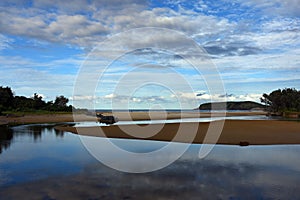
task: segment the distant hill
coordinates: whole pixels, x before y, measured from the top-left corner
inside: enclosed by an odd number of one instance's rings
[[[219,102],[205,103],[200,105],[199,108],[201,110],[211,110],[212,104],[214,104],[214,109],[216,110],[220,110],[224,108],[224,103],[227,103],[226,108],[228,110],[250,110],[254,109],[263,110],[265,107],[265,105],[256,102],[248,101],[231,101],[227,102]]]

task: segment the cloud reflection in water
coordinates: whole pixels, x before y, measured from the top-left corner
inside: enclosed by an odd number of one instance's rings
[[[3,182],[0,191],[1,199],[21,199],[25,197],[29,199],[184,199],[275,199],[296,199],[300,194],[299,186],[300,172],[300,145],[264,146],[250,146],[246,147],[219,145],[215,147],[208,157],[201,159],[197,158],[200,145],[193,144],[181,158],[171,165],[159,171],[142,174],[131,174],[119,172],[109,168],[95,161],[84,149],[78,137],[65,132],[63,140],[57,141],[54,131],[49,128],[41,130],[41,139],[38,144],[31,143],[35,148],[20,148],[17,144],[14,149],[14,144],[5,152],[12,156],[14,151],[16,155],[15,159],[5,157],[6,154],[0,156],[0,177]],[[113,139],[114,143],[125,149],[137,152],[147,152],[165,146],[164,142],[132,140]],[[15,183],[16,184],[5,185],[5,180],[16,180],[23,177],[33,169],[37,170],[35,174],[41,178]],[[38,160],[44,157],[48,159],[46,165],[35,163],[28,165],[23,165],[27,158]],[[24,138],[35,136],[28,134],[23,135],[17,134],[17,140],[25,142]],[[42,177],[41,174],[48,172],[47,176]],[[13,167],[21,164],[21,167]]]

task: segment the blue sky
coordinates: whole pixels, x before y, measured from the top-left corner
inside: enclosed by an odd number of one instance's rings
[[[300,89],[300,3],[296,0],[254,0],[244,1],[240,0],[202,1],[192,0],[188,1],[176,0],[158,1],[136,0],[112,0],[108,1],[76,0],[71,2],[55,0],[54,1],[38,0],[25,1],[19,0],[3,1],[0,4],[0,85],[12,87],[17,95],[32,96],[34,92],[42,95],[45,100],[52,100],[58,95],[65,95],[72,101],[76,99],[73,95],[74,85],[81,69],[91,53],[103,41],[113,36],[136,28],[151,27],[164,28],[177,31],[192,39],[208,53],[210,61],[214,63],[224,84],[224,92],[211,94],[206,84],[205,78],[189,68],[189,64],[182,58],[167,51],[160,49],[151,48],[151,43],[141,36],[137,37],[139,48],[142,42],[146,49],[139,49],[122,56],[111,64],[104,77],[100,79],[93,95],[77,94],[83,108],[86,100],[92,101],[95,108],[110,108],[112,100],[117,107],[122,107],[122,101],[134,108],[164,107],[169,108],[178,108],[179,104],[184,108],[192,108],[203,102],[224,100],[223,93],[227,94],[227,100],[249,100],[258,101],[262,93],[268,93],[275,89],[289,87]],[[183,42],[162,34],[151,35],[151,41],[160,42],[161,46],[183,47]],[[150,80],[154,77],[164,79],[167,86],[157,84],[137,85],[140,79]],[[117,87],[123,76],[131,78],[122,83],[123,88],[136,86],[134,93]],[[183,88],[179,81],[180,77],[189,82],[191,88]],[[125,38],[128,46],[133,48],[137,45],[137,41],[129,41]],[[187,48],[183,55],[192,55],[191,51]],[[109,59],[102,54],[101,60]],[[175,77],[180,74],[179,80]]]

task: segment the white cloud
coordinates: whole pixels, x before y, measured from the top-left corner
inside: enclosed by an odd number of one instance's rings
[[[146,5],[136,7],[131,5],[132,1],[110,1],[105,3],[101,1],[100,6],[96,7],[97,1],[93,2],[87,10],[93,15],[88,17],[84,14],[73,13],[72,14],[56,12],[52,13],[39,9],[40,7],[44,7],[45,2],[35,1],[36,8],[28,8],[20,10],[12,7],[6,7],[1,9],[1,21],[0,26],[3,33],[24,36],[54,42],[60,42],[68,44],[73,44],[85,47],[93,45],[102,40],[111,33],[116,33],[133,28],[146,27],[160,27],[173,29],[184,32],[189,35],[208,36],[228,31],[235,26],[225,19],[219,19],[216,17],[202,15],[198,13],[191,13],[182,11],[176,12],[168,8],[157,8],[140,10]],[[116,5],[118,2],[121,9],[107,9],[112,5]],[[154,37],[162,37],[161,41],[165,41],[166,37],[163,35],[157,35]],[[58,3],[57,7],[64,7],[69,6],[66,4]],[[134,1],[134,5],[143,5],[135,1]],[[130,13],[128,10],[128,6],[130,3]],[[70,5],[72,11],[74,6]]]
[[[104,98],[107,99],[112,99],[117,97],[117,95],[113,94],[107,94],[109,95],[105,95]]]
[[[98,37],[102,39],[104,34],[107,34],[107,29],[99,22],[92,20],[88,19],[83,15],[68,15],[53,13],[49,13],[45,11],[41,11],[37,9],[30,8],[26,9],[22,9],[23,12],[10,7],[8,8],[0,8],[1,11],[0,16],[1,18],[0,27],[3,33],[12,35],[29,37],[30,38],[52,42],[58,42],[66,44],[73,44],[81,46],[86,46],[90,44],[90,42],[95,42],[92,40]]]
[[[229,75],[234,75],[230,73],[235,73],[237,76],[244,71],[245,72],[249,72],[250,69],[254,73],[262,71],[268,72],[274,72],[280,70],[286,70],[286,72],[292,70],[299,69],[300,63],[300,49],[296,49],[294,50],[290,50],[285,52],[281,52],[270,54],[249,55],[247,56],[234,56],[214,59],[213,61],[221,71],[223,76],[229,73]],[[273,78],[278,78],[277,76]]]
[[[89,104],[91,109],[92,107],[99,108],[117,108],[121,109],[134,108],[150,108],[154,106],[158,106],[162,108],[175,108],[192,109],[198,107],[201,103],[210,102],[236,101],[253,101],[260,102],[260,98],[262,94],[245,94],[241,95],[229,94],[216,94],[212,95],[207,93],[197,96],[197,93],[190,93],[176,92],[176,95],[164,96],[136,96],[124,95],[110,94],[102,96],[77,96],[69,98],[75,103],[76,107],[84,107]]]
[[[58,95],[62,94],[67,96],[71,96],[74,81],[75,77],[74,75],[55,75],[45,72],[32,69],[13,69],[4,71],[5,75],[0,77],[0,82],[6,84],[19,96],[30,96],[34,93],[43,94],[47,100],[52,100]]]
[[[25,69],[40,70],[44,72],[54,71],[56,73],[54,74],[59,74],[61,68],[64,67],[64,69],[69,69],[68,72],[70,74],[75,74],[76,71],[82,63],[83,62],[83,58],[79,56],[72,58],[74,57],[67,57],[64,59],[54,59],[50,61],[46,62],[35,60],[33,60],[19,56],[0,56],[1,69],[3,72],[6,70],[21,69],[19,68]]]
[[[177,11],[167,8],[159,8],[145,9],[147,2],[139,2],[134,0],[122,1],[116,0],[107,2],[103,1],[92,1],[90,4],[83,0],[78,0],[77,5],[58,1],[50,4],[43,1],[34,1],[35,8],[28,8],[21,10],[11,7],[2,8],[0,16],[1,20],[0,27],[3,33],[25,36],[52,42],[58,42],[86,47],[93,47],[99,42],[105,39],[107,35],[113,34],[133,28],[146,27],[158,27],[174,29],[180,31],[194,38],[201,44],[207,47],[210,53],[222,56],[242,55],[257,54],[264,50],[269,50],[276,49],[288,46],[298,46],[300,41],[299,20],[294,18],[276,18],[254,25],[262,30],[256,31],[252,31],[240,29],[240,24],[229,20],[211,15],[206,15],[182,8]],[[151,44],[155,41],[166,45],[166,47],[171,45],[180,47],[182,44],[178,38],[174,38],[170,35],[157,34],[150,37],[144,36],[136,36],[136,41],[130,41],[128,45],[136,46],[143,42],[144,46]],[[266,1],[253,1],[263,7],[274,6]],[[57,7],[57,12],[51,13],[41,9],[47,7]],[[91,15],[81,14],[75,11],[80,8]],[[276,3],[287,6],[287,3]],[[113,7],[118,5],[117,9]]]
[[[299,18],[276,18],[271,20],[270,20],[263,23],[262,28],[262,29],[264,32],[281,31],[294,31],[298,30],[299,32],[300,20]]]
[[[133,97],[132,100],[134,102],[140,103],[142,100],[139,98]]]
[[[89,101],[98,99],[98,97],[94,96],[89,96],[77,95],[73,95],[75,96],[72,96],[71,95],[70,100],[75,101],[84,101],[88,100]]]
[[[300,5],[298,0],[275,0],[269,1],[271,0],[253,0],[247,1],[237,0],[244,5],[258,8],[264,11],[266,15],[279,15],[277,14],[288,16],[300,16],[299,9],[300,11]]]
[[[71,43],[79,45],[81,44],[83,39],[85,39],[87,43],[88,41],[89,43],[91,39],[92,40],[91,36],[95,36],[96,38],[100,36],[108,33],[108,28],[103,25],[99,22],[88,19],[85,16],[81,15],[71,15],[73,16],[65,15],[59,15],[56,19],[49,24],[46,29],[46,32],[56,40],[61,41],[67,41]]]
[[[216,51],[225,51],[234,51],[233,55],[244,55],[257,53],[259,49],[270,49],[282,47],[284,45],[295,45],[299,44],[299,20],[295,18],[282,18],[278,17],[260,24],[250,24],[247,26],[258,26],[261,30],[257,32],[240,29],[240,23],[231,21],[223,17],[218,17],[211,15],[206,15],[182,8],[177,11],[165,7],[146,9],[148,3],[144,1],[129,0],[123,1],[118,0],[108,1],[93,1],[89,3],[85,0],[78,0],[74,3],[69,3],[58,1],[50,2],[37,0],[32,3],[35,7],[19,9],[16,7],[2,7],[0,16],[1,18],[0,28],[4,34],[20,35],[52,42],[59,42],[67,44],[73,44],[85,47],[93,47],[96,43],[105,39],[107,35],[127,30],[132,28],[145,27],[158,27],[174,29],[180,31],[196,39],[202,44],[209,42],[216,42],[207,46],[211,48],[213,54],[214,46]],[[241,2],[242,5],[265,8],[278,8],[294,9],[298,6],[294,0],[290,0],[270,2],[266,0],[253,0],[249,2]],[[180,45],[180,41],[172,41],[172,37],[161,34],[152,36],[154,40],[168,44]],[[137,36],[137,40],[132,43],[144,41],[145,45],[151,44],[152,40],[142,39]],[[51,13],[43,8],[53,8],[58,9]],[[219,38],[224,38],[219,42],[217,42]],[[80,9],[84,13],[79,13]]]
[[[198,92],[177,92],[176,95],[172,94],[171,97],[173,98],[177,98],[189,100],[193,100],[197,98],[199,98],[199,96],[197,96]]]
[[[76,66],[78,68],[81,61],[80,59],[66,58],[67,59],[54,60],[47,62],[43,62],[35,61],[18,56],[0,56],[0,65],[2,76],[0,76],[0,82],[12,88],[13,91],[18,95],[30,96],[34,93],[43,94],[46,100],[52,100],[58,95],[72,96],[73,87],[76,76]],[[61,73],[58,69],[63,66],[66,70],[69,66],[68,73]]]
[[[57,0],[51,1],[34,0],[31,8],[26,1],[13,1],[14,5],[4,1],[0,1],[0,27],[1,31],[0,40],[0,49],[12,48],[14,44],[17,49],[19,44],[7,35],[20,36],[25,40],[54,42],[85,48],[90,48],[114,33],[118,33],[129,29],[149,26],[174,29],[180,31],[193,38],[211,53],[214,61],[220,70],[225,83],[248,83],[276,81],[296,80],[299,72],[300,60],[300,37],[299,2],[294,0],[273,1],[261,0],[242,1],[238,0],[233,2],[248,6],[254,9],[243,11],[258,15],[243,20],[236,15],[233,21],[231,17],[217,15],[211,10],[210,14],[194,11],[198,9],[205,11],[211,6],[201,1],[198,8],[191,10],[187,7],[180,6],[173,10],[167,7],[154,8],[149,6],[149,2],[142,0],[122,0],[100,1],[77,0],[73,3]],[[70,89],[75,76],[58,74],[54,76],[55,70],[64,67],[78,68],[84,58],[67,58],[59,60],[54,58],[51,62],[45,63],[16,55],[14,56],[0,56],[1,71],[8,77],[1,77],[1,81],[14,87],[31,93],[30,87],[44,88],[49,91],[49,85],[59,88]],[[193,55],[193,49],[189,48],[184,41],[171,34],[149,32],[145,30],[143,34],[127,36],[109,46],[105,46],[105,53],[101,59],[109,59],[118,54],[113,50],[119,50],[121,44],[127,45],[122,49],[144,46],[155,46],[155,42],[169,49],[180,49],[183,55]],[[171,88],[187,102],[195,97],[195,93],[181,86],[187,80],[174,78],[174,74],[158,69],[159,73],[145,71],[128,75],[123,87],[135,87],[144,80],[156,82],[161,82]],[[111,86],[117,83],[118,79],[124,72],[117,72],[124,66],[120,66],[109,71],[100,95],[103,100],[116,99],[126,99],[128,94],[118,93],[113,96],[102,96],[113,92]],[[145,60],[163,65],[186,70],[184,60],[173,57],[164,57],[159,54],[152,54],[139,60],[134,58],[134,66],[141,65]],[[140,95],[133,96],[131,101],[135,103],[150,102],[166,102],[169,98],[164,98],[160,95],[149,94],[148,97]],[[205,89],[205,84],[198,74],[188,73],[183,77],[190,81],[193,88]],[[206,94],[196,97],[196,100],[206,101],[210,99],[220,100],[219,95],[211,96]],[[255,99],[254,93],[242,96],[228,96],[229,99]],[[88,64],[93,65],[97,62],[101,66],[106,61],[99,62],[90,60]],[[81,99],[93,100],[94,96],[87,95]],[[101,73],[98,68],[89,73]],[[73,74],[75,70],[65,70]],[[272,10],[273,16],[267,14]],[[265,14],[256,11],[261,9]],[[42,46],[38,43],[30,45]],[[39,91],[48,96],[44,91]]]
[[[73,0],[72,2],[56,0],[47,1],[43,0],[33,0],[33,5],[38,8],[47,9],[56,9],[61,12],[74,13],[81,11],[87,11],[92,9],[92,7],[88,4],[88,0]]]
[[[7,37],[1,34],[0,35],[0,51],[5,49],[10,48],[10,43],[14,42],[13,41],[13,39]]]
[[[16,11],[16,9],[14,8],[1,8],[0,19],[1,17],[0,28],[1,26],[1,31],[6,34],[17,35],[26,36],[35,38],[40,39],[44,39],[43,35],[45,35],[45,33],[44,29],[45,29],[47,25],[44,20],[42,16],[37,14],[36,16],[29,16],[25,17],[18,15],[20,11]]]
[[[254,43],[254,47],[255,46],[261,49],[276,49],[280,47],[293,46],[298,46],[300,39],[300,30],[296,31],[291,30],[293,31],[272,32],[264,33],[263,32],[259,33],[251,33],[233,36],[232,40],[248,41]]]
[[[151,10],[146,10],[138,13],[134,13],[129,16],[115,16],[115,24],[121,23],[120,24],[124,23],[129,25],[125,28],[131,28],[148,26],[153,27],[160,27],[178,30],[188,34],[189,35],[196,35],[201,34],[202,36],[216,34],[227,30],[234,27],[234,25],[229,23],[226,19],[219,20],[218,18],[211,16],[202,15],[198,13],[192,13],[195,15],[188,15],[183,13],[177,12],[167,8],[155,8]]]
[[[259,102],[260,98],[263,95],[261,94],[244,94],[240,95],[232,94],[215,94],[203,93],[199,95],[196,94],[198,93],[177,93],[181,100],[185,101],[198,100],[198,102],[202,103],[205,102],[213,102],[232,101],[254,101]],[[171,97],[175,98],[176,96],[174,95]]]

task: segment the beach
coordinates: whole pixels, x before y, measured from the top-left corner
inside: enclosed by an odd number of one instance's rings
[[[69,114],[27,114],[19,116],[0,116],[0,125],[16,125],[27,124],[46,123],[51,123],[70,122],[74,122],[72,113]],[[81,120],[84,121],[95,121],[95,117],[89,116],[84,114],[80,114],[76,116]]]
[[[104,115],[112,115],[116,117],[121,121],[136,121],[141,120],[168,119],[191,118],[196,118],[200,117],[202,118],[211,116],[211,113],[207,112],[181,112],[183,113],[177,112],[158,112],[129,112],[129,116],[127,112],[112,112],[114,113],[109,112],[101,113]],[[0,125],[16,125],[20,124],[41,123],[49,123],[70,122],[74,122],[73,114],[71,112],[67,114],[26,114],[17,116],[17,115],[0,116]],[[227,112],[225,116],[242,116],[261,115],[265,115],[265,112]],[[90,115],[74,113],[76,114],[76,121],[97,121],[95,115],[90,114]],[[221,116],[225,115],[222,113],[213,113],[214,117]]]
[[[240,145],[244,146],[251,145],[291,144],[300,144],[300,122],[294,121],[268,120],[236,120],[226,119],[225,121],[199,122],[165,123],[167,124],[158,123],[154,124],[131,124],[104,126],[76,127],[65,125],[57,125],[56,129],[76,134],[99,137],[137,139],[165,141],[196,143],[200,144],[203,143],[211,144],[215,143],[222,144]],[[112,113],[121,121],[157,120],[187,118],[207,118],[211,116],[211,113],[187,112],[173,112],[169,113],[165,112],[133,112],[129,113],[121,112]],[[14,125],[40,123],[55,123],[74,122],[73,115],[71,114],[47,114],[35,115],[13,116],[0,116],[0,122],[3,125]],[[96,116],[81,114],[76,114],[76,122],[97,122]],[[255,116],[259,115],[264,116],[264,112],[228,112],[225,116]],[[211,135],[211,132],[207,134],[208,127],[215,127],[220,125],[222,129],[218,129],[212,134],[217,134],[222,131],[218,140],[206,138],[204,143],[204,139],[206,135]],[[214,117],[222,116],[222,113],[213,113]],[[105,115],[113,115],[110,113],[102,113]]]
[[[221,121],[212,121],[214,122],[186,123],[179,124],[181,123],[164,124],[161,129],[161,124],[152,124],[146,125],[148,132],[146,131],[141,132],[140,129],[143,125],[123,125],[119,126],[117,125],[97,127],[83,127],[61,126],[55,127],[59,130],[70,132],[77,134],[97,137],[120,138],[134,139],[157,140],[162,141],[185,142],[197,143],[199,144],[203,143],[204,138],[210,125],[215,126]],[[300,122],[271,120],[225,120],[224,126],[222,130],[219,139],[215,142],[218,144],[225,144],[246,146],[249,145],[262,145],[285,144],[300,144]],[[180,125],[182,129],[187,134],[191,134],[194,130],[189,127],[199,126],[194,139],[191,142],[190,136],[182,134],[176,136],[176,135]],[[156,130],[160,129],[156,134],[150,137],[147,137],[151,129]],[[209,140],[204,143],[212,144],[216,141]],[[127,134],[129,129],[130,135]]]
[[[225,116],[225,115],[229,117],[232,116],[251,116],[262,115],[266,115],[266,112],[258,111],[249,112],[249,111],[230,112],[224,113],[226,112],[195,112],[191,111],[175,112],[170,112],[166,111],[166,112],[159,111],[141,112],[135,111],[133,112],[104,112],[103,115],[112,115],[118,118],[119,120],[124,121],[129,121],[150,120],[158,120],[171,119],[198,118],[219,117]]]
[[[201,122],[167,123],[165,124],[132,124],[122,125],[100,126],[84,127],[62,126],[57,126],[56,129],[63,131],[71,132],[76,134],[99,137],[135,139],[154,140],[163,141],[184,142],[201,144],[202,143],[212,144],[216,142],[218,144],[241,145],[241,146],[256,145],[290,144],[300,144],[300,122],[294,121],[270,120],[233,120],[225,119],[223,128],[212,133],[212,132],[209,133],[210,137],[220,131],[222,131],[217,142],[214,136],[210,139],[208,136],[204,143],[204,139],[208,129],[223,125],[223,121]],[[135,112],[137,113],[131,113],[132,120],[144,120],[149,119],[149,113]],[[262,115],[265,113],[253,112],[237,112],[235,113],[227,113],[227,116],[241,116]],[[210,113],[197,113],[182,113],[181,118],[196,117],[209,117]],[[129,120],[125,113],[115,113],[114,116],[117,116],[121,120]],[[178,117],[181,113],[167,113],[167,119],[173,119]],[[160,113],[151,113],[151,119],[160,119]],[[219,116],[216,112],[215,116]]]

